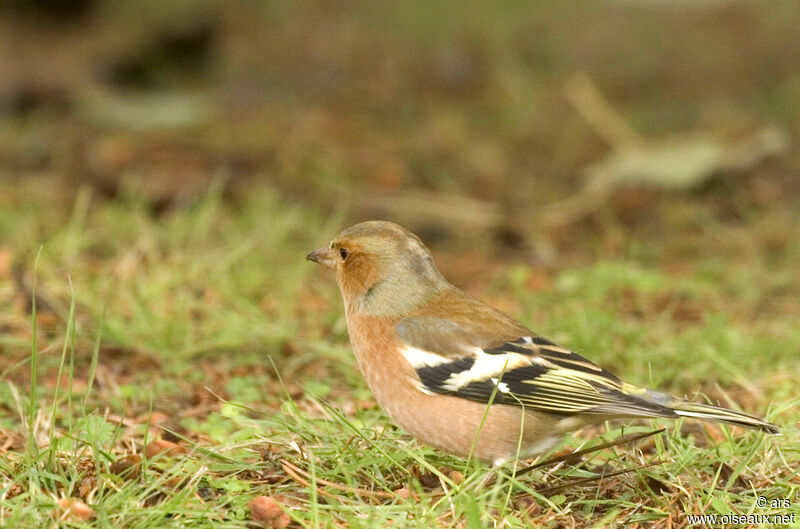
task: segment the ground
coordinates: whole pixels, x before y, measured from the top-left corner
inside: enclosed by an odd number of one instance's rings
[[[0,527],[283,527],[686,527],[691,514],[791,515],[800,512],[797,374],[800,370],[800,158],[792,142],[800,130],[797,5],[777,2],[766,7],[734,2],[700,3],[669,10],[638,1],[566,8],[556,3],[462,12],[457,5],[411,2],[404,8],[288,3],[228,9],[213,2],[165,9],[124,1],[114,8],[99,2],[71,2],[87,12],[65,19],[45,2],[16,2],[0,20],[0,321]],[[332,277],[303,258],[351,223],[369,218],[395,219],[420,234],[451,281],[633,383],[745,410],[780,425],[781,437],[690,420],[617,422],[581,430],[545,458],[554,462],[517,476],[511,466],[494,471],[476,462],[448,456],[408,438],[377,408],[356,367],[348,343],[342,305]],[[601,193],[581,192],[587,176],[609,153],[672,161],[690,177],[686,186],[663,181],[605,180]],[[780,131],[768,146],[745,150],[767,129]],[[685,166],[688,152],[717,153]],[[677,138],[690,150],[672,150]],[[605,445],[584,455],[567,454]]]

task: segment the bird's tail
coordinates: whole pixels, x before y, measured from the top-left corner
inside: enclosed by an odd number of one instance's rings
[[[780,434],[780,429],[775,425],[757,417],[741,412],[716,406],[684,400],[665,393],[650,390],[646,390],[642,396],[647,400],[673,410],[676,415],[710,421],[721,422],[749,428],[759,429],[770,434]]]

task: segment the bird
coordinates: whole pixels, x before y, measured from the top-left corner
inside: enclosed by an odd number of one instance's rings
[[[463,458],[473,457],[495,466],[540,455],[556,447],[564,435],[584,426],[618,418],[690,418],[720,422],[780,434],[778,426],[742,412],[688,400],[623,382],[615,375],[583,357],[535,333],[514,318],[468,294],[447,281],[436,267],[431,253],[419,237],[394,222],[375,220],[356,224],[335,236],[329,244],[308,254],[306,259],[333,270],[343,299],[349,337],[359,369],[379,406],[400,428],[423,443]]]

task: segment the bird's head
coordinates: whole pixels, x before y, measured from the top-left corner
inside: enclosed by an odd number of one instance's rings
[[[356,309],[360,314],[379,315],[393,315],[400,314],[420,305],[449,285],[436,268],[430,252],[417,236],[397,224],[386,221],[367,221],[353,226],[339,233],[331,242],[329,246],[321,248],[307,255],[307,259],[335,270],[337,281],[347,309]]]

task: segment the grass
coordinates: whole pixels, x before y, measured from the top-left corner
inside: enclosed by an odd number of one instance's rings
[[[133,190],[113,201],[100,200],[84,188],[69,208],[37,201],[24,191],[6,196],[0,221],[2,249],[13,252],[13,266],[0,274],[0,447],[0,527],[43,527],[59,522],[73,527],[250,527],[249,500],[261,494],[278,499],[297,527],[529,527],[686,526],[686,514],[796,512],[758,507],[757,497],[798,499],[800,456],[797,380],[800,333],[795,319],[797,284],[790,271],[797,249],[797,226],[778,260],[724,260],[703,253],[678,273],[659,265],[659,259],[599,259],[549,272],[545,283],[534,281],[532,267],[501,262],[479,294],[500,304],[545,335],[590,357],[629,381],[683,394],[701,393],[768,418],[784,428],[780,437],[696,422],[664,423],[668,431],[640,442],[609,447],[574,461],[516,476],[509,468],[499,469],[495,483],[483,487],[488,468],[439,453],[406,437],[377,408],[358,373],[348,346],[341,305],[332,279],[303,261],[303,256],[337,231],[344,222],[341,215],[326,216],[287,201],[269,186],[261,185],[236,198],[225,197],[217,184],[198,200],[156,216]],[[572,451],[663,425],[643,421],[587,428],[566,439],[564,446]],[[93,521],[82,521],[57,506],[61,498],[81,499],[96,512]],[[156,439],[184,446],[186,453],[144,451]],[[780,288],[784,296],[766,297]]]
[[[253,528],[249,501],[263,494],[280,502],[295,527],[554,527],[686,527],[689,514],[797,514],[800,460],[797,374],[800,370],[800,211],[797,148],[746,172],[717,175],[700,189],[682,193],[624,189],[589,218],[559,229],[541,230],[539,211],[579,189],[581,170],[603,158],[610,148],[567,101],[564,83],[575,74],[587,74],[621,118],[646,139],[701,132],[737,139],[768,123],[799,137],[797,3],[682,2],[668,8],[648,2],[486,4],[468,9],[455,2],[280,3],[162,2],[127,2],[100,7],[88,18],[41,30],[33,2],[0,17],[0,49],[14,50],[0,88],[0,527]],[[551,339],[588,357],[632,383],[743,409],[781,425],[782,437],[691,421],[614,423],[585,429],[567,438],[551,457],[612,443],[586,455],[519,475],[504,467],[487,486],[488,468],[437,452],[403,435],[377,407],[352,358],[339,294],[331,277],[302,258],[349,223],[368,217],[389,217],[407,224],[429,241],[445,276]],[[438,214],[463,198],[481,198],[504,222],[493,230]],[[406,191],[443,207],[384,207]],[[63,509],[64,498],[82,501],[95,512],[85,521]],[[668,431],[632,443],[614,441],[662,427]],[[760,498],[789,501],[762,507]]]

